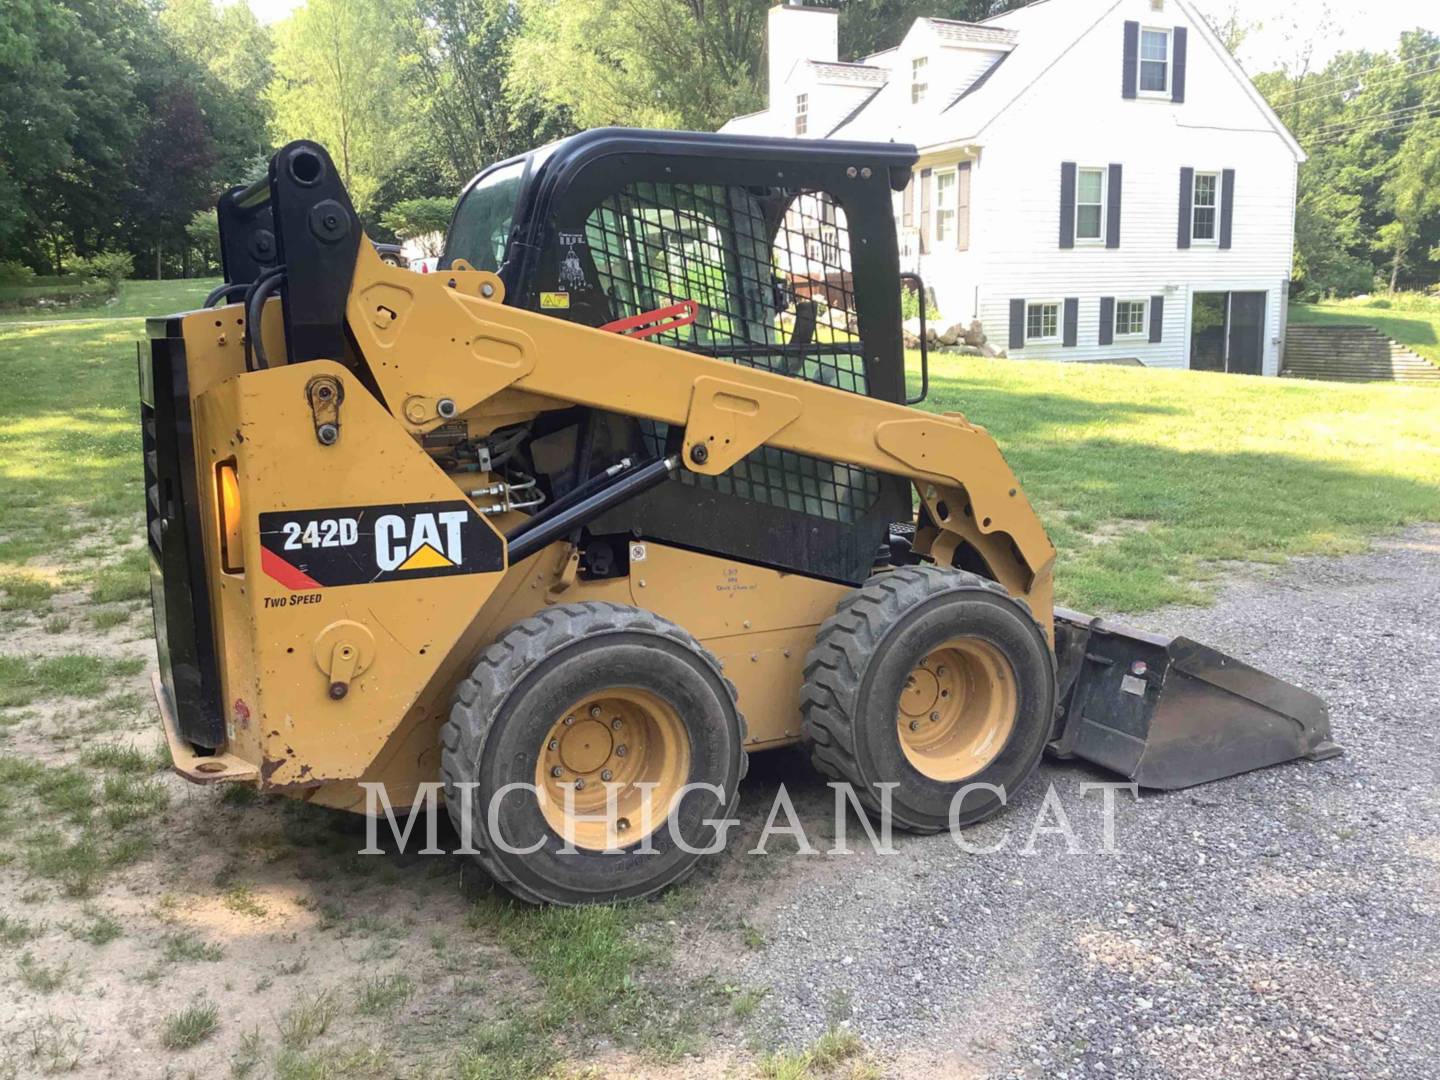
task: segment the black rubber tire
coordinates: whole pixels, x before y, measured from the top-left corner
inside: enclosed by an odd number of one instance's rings
[[[652,612],[610,603],[590,602],[553,607],[513,625],[482,653],[470,676],[458,686],[449,719],[442,727],[442,776],[450,818],[464,836],[463,804],[457,784],[471,781],[470,832],[475,859],[494,880],[526,902],[577,905],[643,897],[674,884],[693,869],[700,856],[678,847],[664,824],[650,836],[656,854],[639,852],[640,841],[616,855],[577,848],[564,854],[562,837],[547,825],[533,791],[514,791],[502,800],[495,818],[500,837],[491,834],[487,811],[491,796],[508,782],[533,783],[538,753],[546,732],[564,710],[585,696],[611,687],[630,686],[658,696],[676,711],[690,740],[690,783],[712,783],[724,790],[723,799],[703,790],[689,793],[676,814],[679,833],[693,848],[716,844],[716,836],[706,819],[731,819],[747,764],[744,720],[737,708],[735,688],[723,675],[720,662],[683,629]],[[506,853],[496,842],[501,837],[520,850],[543,840],[540,850],[527,854]]]
[[[933,833],[950,827],[951,800],[967,785],[994,784],[1011,798],[1039,763],[1050,729],[1056,695],[1053,653],[1028,607],[996,583],[967,572],[930,566],[910,566],[882,573],[847,597],[821,628],[807,661],[801,699],[803,739],[817,770],[852,785],[861,803],[878,818],[881,804],[875,784],[892,783],[891,808],[893,824],[914,832]],[[983,638],[1001,651],[1015,673],[1018,712],[1011,733],[997,755],[979,772],[960,781],[942,782],[923,775],[905,757],[896,728],[896,708],[906,677],[930,650],[959,634]],[[972,825],[1001,809],[1005,802],[992,791],[972,789],[961,799],[956,825]]]

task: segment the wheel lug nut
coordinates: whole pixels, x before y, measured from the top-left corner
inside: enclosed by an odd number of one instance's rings
[[[612,718],[611,725],[612,729],[617,731],[621,729],[623,725],[623,720],[619,717]]]
[[[558,749],[558,740],[554,739],[551,739],[548,744],[548,748],[553,751]]]
[[[615,749],[616,756],[621,757],[625,757],[628,751],[626,745],[620,744]]]
[[[563,722],[565,726],[572,726],[575,721],[574,715],[565,717]]]
[[[616,820],[616,827],[617,831],[626,831],[631,826],[628,818],[621,817]]]
[[[919,721],[913,720],[909,723],[910,730],[914,731],[918,730],[920,726]]]
[[[578,778],[573,785],[576,790],[582,790],[585,786],[585,780],[582,778]]]
[[[601,776],[602,781],[608,782],[613,779],[613,775],[612,770],[606,769],[602,771]]]
[[[557,778],[563,776],[563,768],[557,765],[551,769],[551,776]]]
[[[598,704],[590,706],[589,711],[589,716],[593,718],[598,718],[601,714],[601,709]]]
[[[940,718],[940,713],[937,711],[932,711],[930,716],[931,721],[938,721]]]

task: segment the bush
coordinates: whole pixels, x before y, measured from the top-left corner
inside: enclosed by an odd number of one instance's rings
[[[17,261],[9,260],[0,260],[0,286],[24,286],[30,284],[34,278],[34,271],[29,267]]]
[[[133,273],[133,259],[128,253],[112,251],[98,253],[90,258],[74,260],[74,271],[90,278],[104,281],[111,295],[117,293],[121,283]]]

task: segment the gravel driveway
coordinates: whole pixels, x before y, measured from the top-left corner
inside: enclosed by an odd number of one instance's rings
[[[766,916],[766,946],[741,963],[745,982],[771,988],[760,1011],[786,1043],[807,1042],[843,1016],[896,1075],[1434,1077],[1440,1070],[1440,777],[1435,714],[1440,698],[1440,528],[1429,525],[1381,542],[1367,556],[1298,560],[1270,576],[1233,586],[1212,609],[1172,609],[1143,617],[1142,625],[1195,636],[1325,697],[1343,759],[1282,766],[1178,793],[1117,796],[1115,854],[1102,853],[1102,798],[1079,785],[1114,778],[1081,765],[1047,761],[1006,815],[966,834],[972,846],[1005,845],[994,854],[966,854],[948,837],[897,840],[898,856],[878,857],[859,835],[855,857],[788,857]],[[1051,783],[1083,854],[1068,854],[1065,835],[1042,832],[1024,852]],[[827,790],[786,775],[806,823],[826,818]],[[775,782],[760,776],[743,802],[766,807]]]

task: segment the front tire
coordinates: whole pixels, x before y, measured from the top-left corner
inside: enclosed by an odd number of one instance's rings
[[[470,677],[459,685],[450,717],[442,729],[442,772],[449,815],[489,875],[522,900],[570,905],[628,899],[652,894],[680,880],[696,865],[702,849],[722,850],[726,833],[712,822],[731,817],[746,764],[743,719],[718,660],[680,627],[650,612],[609,603],[590,602],[552,607],[507,629],[481,656]]]
[[[976,823],[998,811],[1035,769],[1048,737],[1056,696],[1053,653],[1027,606],[996,583],[970,573],[931,566],[910,566],[883,573],[847,597],[821,628],[807,661],[801,701],[803,737],[814,765],[825,774],[852,784],[861,803],[878,816],[882,806],[882,785],[894,785],[889,797],[894,822],[904,828],[923,833]]]

